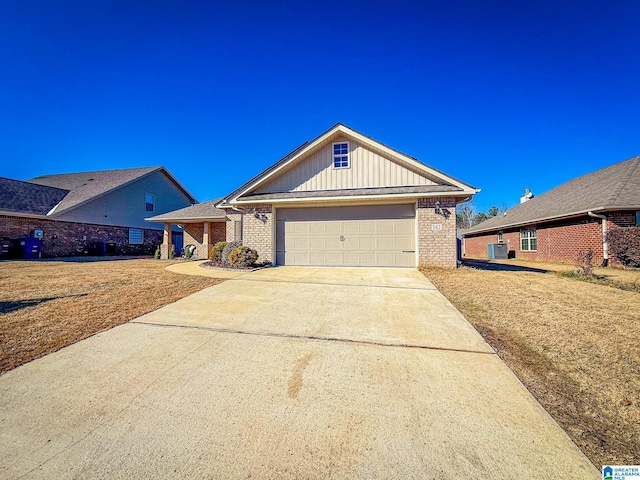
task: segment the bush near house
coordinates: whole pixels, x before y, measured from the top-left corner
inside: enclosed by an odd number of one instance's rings
[[[228,242],[224,241],[220,241],[222,242],[218,242],[212,247],[211,260],[215,262],[221,262],[222,260],[222,254],[224,249]]]
[[[224,247],[221,254],[221,260],[224,264],[229,265],[230,265],[230,261],[229,257],[231,253],[231,252],[237,248],[242,246],[242,243],[238,241],[231,241],[233,242],[228,242]]]
[[[250,266],[254,264],[258,259],[258,255],[257,251],[245,246],[241,246],[233,250],[232,250],[229,256],[229,262],[232,266],[237,267],[245,268]]]
[[[640,227],[628,227],[624,228],[618,228],[608,231],[606,235],[606,240],[608,244],[610,254],[627,267],[640,268]]]

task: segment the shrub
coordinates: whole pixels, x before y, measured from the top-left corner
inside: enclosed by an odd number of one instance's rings
[[[229,262],[232,266],[237,267],[248,267],[252,265],[256,262],[258,258],[258,254],[256,250],[250,248],[245,246],[241,246],[231,251],[229,255]]]
[[[222,254],[223,250],[227,244],[227,242],[225,241],[221,241],[213,245],[211,253],[211,260],[218,262],[222,261]]]
[[[161,255],[161,252],[160,247],[159,245],[155,251],[154,256],[155,259],[160,259]]]
[[[581,275],[586,278],[589,277],[593,277],[593,263],[594,253],[592,249],[587,249],[589,250],[579,252],[577,258],[579,265]]]
[[[623,264],[623,266],[640,268],[640,227],[627,227],[625,228],[617,228],[607,232],[606,237],[610,254]]]
[[[171,250],[169,254],[169,259],[174,259],[176,255],[175,248],[176,247],[172,245]]]
[[[230,253],[237,248],[243,245],[242,244],[242,243],[238,241],[231,241],[233,242],[228,242],[224,247],[221,254],[221,261],[226,264],[230,264],[229,257]]]

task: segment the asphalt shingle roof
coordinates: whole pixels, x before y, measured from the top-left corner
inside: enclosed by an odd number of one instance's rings
[[[215,204],[221,200],[218,199],[207,202],[201,203],[145,219],[148,221],[157,222],[182,221],[186,223],[189,220],[204,220],[220,218],[226,218],[226,212],[223,210],[215,208]]]
[[[161,167],[138,168],[85,172],[39,176],[27,181],[31,183],[70,191],[60,202],[55,212],[57,214],[61,213],[100,195],[108,192],[155,171],[163,169]]]
[[[522,225],[596,211],[634,208],[640,210],[640,156],[632,158],[574,179],[524,203],[518,205],[506,211],[504,215],[498,215],[468,229],[463,233],[467,234],[494,230],[514,226]]]
[[[35,215],[45,215],[69,193],[69,190],[22,181],[4,178],[0,178],[0,211],[30,214]]]

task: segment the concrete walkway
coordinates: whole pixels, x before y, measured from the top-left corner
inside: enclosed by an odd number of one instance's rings
[[[225,279],[237,277],[249,273],[245,271],[230,270],[207,268],[200,266],[207,261],[186,261],[180,263],[172,264],[165,268],[168,270],[177,273],[189,275],[203,276],[215,278],[225,278]]]
[[[0,376],[0,478],[475,478],[480,479],[601,478],[598,472],[458,312],[419,272],[409,269],[334,269],[279,267],[244,274]]]

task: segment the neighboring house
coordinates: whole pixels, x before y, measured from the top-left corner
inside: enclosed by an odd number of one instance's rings
[[[163,225],[146,223],[145,218],[154,213],[160,213],[186,206],[197,201],[163,166],[40,176],[27,181],[0,178],[0,238],[15,239],[42,236],[42,256],[49,257],[90,254],[152,254],[163,239]],[[174,243],[179,243],[181,232],[176,228]]]
[[[609,229],[640,225],[640,156],[638,156],[577,178],[534,198],[529,199],[500,215],[487,220],[464,231],[464,251],[466,257],[487,258],[487,244],[506,242],[512,257],[532,260],[575,263],[579,252],[590,249],[595,253],[594,262],[602,262],[609,257],[602,237]]]
[[[306,143],[215,204],[210,203],[207,212],[195,207],[148,219],[152,221],[165,221],[165,231],[169,231],[173,223],[191,224],[188,228],[195,231],[197,222],[206,236],[192,236],[203,256],[217,240],[238,241],[257,250],[261,260],[281,265],[384,266],[414,267],[420,265],[456,266],[455,205],[471,198],[479,190],[341,124],[337,125],[313,140]],[[171,248],[167,234],[162,250],[165,258]],[[221,227],[223,220],[225,227],[224,236]]]

